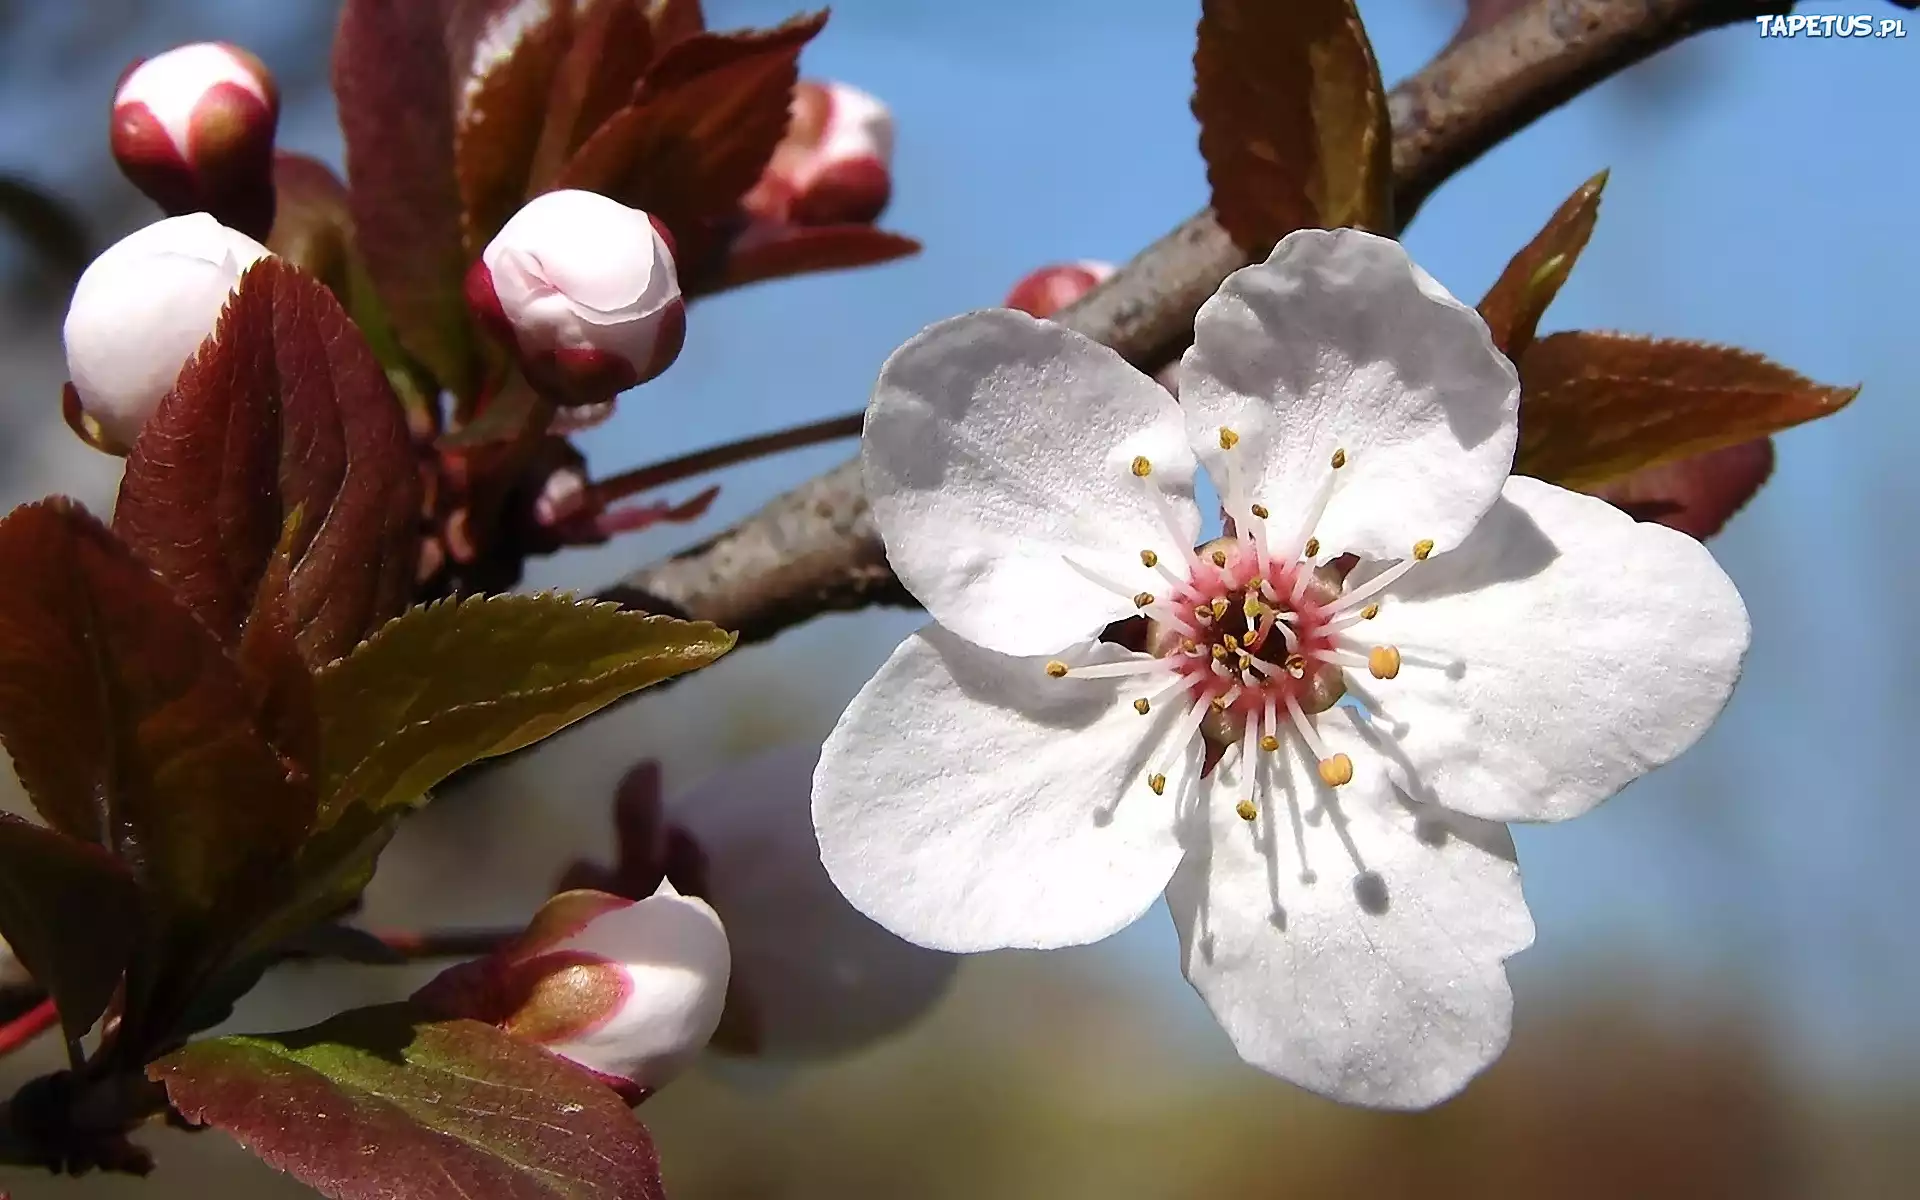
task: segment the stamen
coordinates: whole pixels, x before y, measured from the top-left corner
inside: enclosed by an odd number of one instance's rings
[[[1133,602],[1137,608],[1147,608],[1155,603],[1156,598],[1152,593],[1144,592],[1139,592],[1133,598]]]
[[[1214,696],[1210,702],[1216,711],[1225,712],[1244,690],[1239,684],[1234,684],[1224,693]]]
[[[1320,760],[1317,765],[1318,773],[1322,781],[1330,787],[1340,787],[1351,782],[1354,771],[1350,757],[1344,753],[1339,753],[1329,758]]]
[[[1377,617],[1381,606],[1377,603],[1370,603],[1361,610],[1360,617],[1364,620],[1371,620]]]
[[[1332,468],[1336,470],[1343,468],[1347,462],[1347,457],[1346,452],[1342,449],[1336,448],[1333,452],[1330,460]]]
[[[1289,715],[1307,747],[1317,760],[1318,773],[1322,781],[1330,787],[1338,787],[1350,782],[1353,776],[1353,763],[1345,753],[1329,755],[1325,745],[1295,698],[1290,695],[1285,699]]]
[[[1277,735],[1278,723],[1275,699],[1270,695],[1265,698],[1263,714],[1263,732],[1260,742],[1261,750],[1271,753],[1278,751],[1280,744]]]
[[[1210,604],[1205,604],[1194,607],[1193,617],[1203,626],[1211,625],[1214,619],[1214,615]]]
[[[1239,435],[1231,429],[1222,425],[1219,430],[1219,445],[1222,450],[1231,450],[1236,446],[1240,439]]]
[[[1170,682],[1145,696],[1135,700],[1133,704],[1136,711],[1144,716],[1151,712],[1153,707],[1169,696],[1186,688],[1188,683],[1184,675],[1176,672]]]
[[[1144,456],[1137,456],[1132,460],[1131,467],[1132,474],[1140,478],[1147,478],[1151,473],[1153,468],[1149,459]]]
[[[1430,539],[1423,539],[1415,543],[1413,550],[1414,559],[1420,561],[1427,559],[1434,549],[1435,543]]]
[[[1071,674],[1077,678],[1097,679],[1131,677],[1158,674],[1177,671],[1177,667],[1165,659],[1144,656],[1117,661],[1071,667]],[[1055,679],[1069,674],[1069,665],[1054,659],[1047,664],[1047,673]]]
[[[1133,706],[1139,715],[1147,715],[1151,709],[1151,704],[1149,698],[1144,697],[1136,699],[1133,703]]]
[[[1231,605],[1226,597],[1222,596],[1214,599],[1211,604],[1210,608],[1213,619],[1223,619]]]
[[[1380,645],[1372,648],[1368,655],[1368,668],[1377,679],[1389,680],[1397,677],[1401,664],[1401,655],[1397,648],[1389,645]]]
[[[1250,510],[1253,516],[1263,520],[1267,519],[1270,515],[1269,510],[1263,505],[1256,503],[1250,506]]]
[[[1136,589],[1120,582],[1093,568],[1087,566],[1064,554],[1061,558],[1071,569],[1093,584],[1113,594],[1133,600],[1139,607],[1138,595],[1146,593],[1137,593]],[[1150,595],[1147,603],[1153,602]]]
[[[1307,541],[1317,527],[1331,498],[1337,474],[1332,472],[1323,478],[1308,507],[1301,525],[1289,546],[1291,552],[1287,557],[1293,560],[1298,560]]]
[[[1215,549],[1209,556],[1214,566],[1224,570],[1227,566],[1229,557],[1224,549]]]
[[[1308,539],[1303,550],[1305,558],[1310,559],[1317,557],[1320,551],[1321,545],[1317,537]]]
[[[1251,799],[1242,799],[1235,807],[1236,814],[1245,821],[1250,823],[1256,820],[1258,815],[1258,810]]]
[[[1143,565],[1152,568],[1157,566],[1159,562],[1159,558],[1156,552],[1150,549],[1145,549],[1140,552],[1140,557]]]
[[[1167,772],[1191,743],[1211,706],[1208,700],[1201,699],[1195,701],[1180,719],[1167,743],[1167,750],[1148,778],[1148,784],[1157,796],[1164,794]]]
[[[1050,677],[1056,679],[1065,677],[1070,672],[1067,664],[1059,660],[1050,660],[1045,667],[1046,674]]]
[[[1342,613],[1355,607],[1396,582],[1416,565],[1417,559],[1402,560],[1352,591],[1343,595],[1328,607],[1329,614]]]

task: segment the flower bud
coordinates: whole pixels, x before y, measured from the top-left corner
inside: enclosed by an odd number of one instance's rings
[[[133,233],[107,249],[83,272],[76,286],[63,330],[72,397],[81,413],[100,429],[105,443],[127,449],[200,343],[213,331],[230,293],[247,268],[269,252],[254,239],[222,225],[204,212],[163,219]]]
[[[274,218],[272,159],[279,108],[277,88],[265,65],[247,51],[222,43],[199,43],[179,47],[135,64],[124,74],[114,96],[110,140],[114,156],[129,179],[172,216],[202,210],[254,237],[265,238]]]
[[[681,895],[664,881],[651,896],[636,902],[594,891],[569,891],[549,899],[517,940],[488,958],[449,969],[416,994],[415,1000],[445,1015],[479,1019],[573,1062],[606,1081],[631,1102],[639,1102],[681,1072],[710,1040],[720,1020],[730,975],[729,941],[718,917],[705,901]]]
[[[1005,305],[1041,319],[1046,319],[1085,296],[1116,271],[1114,265],[1102,261],[1085,260],[1075,263],[1049,265],[1035,270],[1016,283],[1006,297]]]
[[[870,94],[842,83],[802,81],[795,86],[787,135],[776,149],[761,179],[741,202],[750,214],[772,222],[804,225],[863,224],[873,222],[887,206],[891,192],[890,168],[894,138],[893,120],[887,107]]]
[[[483,325],[516,351],[527,380],[557,402],[570,405],[600,404],[664,371],[678,355],[685,337],[685,314],[669,236],[654,217],[591,191],[565,190],[542,194],[527,203],[491,241],[467,278],[467,298]]]

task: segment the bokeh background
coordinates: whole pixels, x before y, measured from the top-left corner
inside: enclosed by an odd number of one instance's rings
[[[1007,953],[968,960],[947,998],[908,1032],[831,1063],[774,1068],[714,1060],[645,1107],[675,1197],[1398,1197],[1893,1197],[1920,1194],[1920,941],[1913,870],[1920,816],[1911,770],[1920,656],[1915,324],[1920,258],[1910,212],[1920,181],[1910,122],[1920,20],[1906,41],[1762,39],[1750,24],[1709,33],[1597,89],[1487,156],[1431,199],[1406,237],[1418,260],[1458,294],[1474,299],[1573,186],[1603,166],[1613,170],[1596,236],[1543,328],[1607,328],[1717,341],[1759,350],[1824,382],[1866,385],[1852,409],[1781,438],[1776,478],[1714,545],[1752,608],[1755,650],[1727,715],[1694,752],[1574,825],[1516,831],[1539,943],[1512,964],[1521,1019],[1509,1055],[1456,1102],[1423,1116],[1368,1114],[1317,1101],[1241,1066],[1177,972],[1171,925],[1161,911],[1102,946],[1042,956]],[[1050,260],[1125,258],[1206,200],[1189,112],[1193,0],[842,0],[803,66],[883,95],[901,127],[890,226],[924,239],[922,256],[877,270],[775,283],[700,303],[681,362],[582,442],[601,472],[858,407],[885,353],[928,321],[998,300],[1025,271]],[[822,738],[840,708],[918,616],[890,611],[824,618],[578,730],[442,799],[403,834],[375,882],[369,918],[390,927],[522,920],[572,855],[605,852],[612,785],[640,757],[661,759],[672,791],[755,748]],[[99,245],[156,215],[114,171],[104,143],[109,88],[126,60],[188,40],[220,38],[250,46],[278,73],[286,100],[281,144],[339,163],[340,143],[326,86],[331,0],[0,0],[0,172],[27,177],[77,203]],[[105,510],[118,463],[83,449],[58,422],[59,326],[71,280],[0,229],[0,502],[63,490]],[[306,1195],[213,1134],[160,1133],[153,1180],[57,1180],[0,1171],[0,1191],[28,1198]],[[837,445],[735,469],[702,525],[640,535],[540,565],[528,586],[590,587],[721,527],[848,453]],[[243,1005],[236,1027],[283,1027],[408,991],[419,970],[288,968]],[[1448,39],[1458,0],[1368,0],[1361,5],[1389,82],[1413,71]],[[713,25],[766,24],[790,14],[786,0],[707,0]],[[0,1063],[4,1089],[56,1064],[51,1041]],[[1890,4],[1860,0],[1845,11],[1893,15]]]

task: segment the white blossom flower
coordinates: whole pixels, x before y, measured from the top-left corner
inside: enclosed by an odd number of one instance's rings
[[[489,957],[449,969],[417,993],[416,1000],[442,1013],[486,1021],[586,1068],[635,1101],[651,1094],[684,1070],[713,1036],[722,1012],[730,973],[730,946],[720,919],[705,901],[681,895],[664,881],[653,895],[637,901],[591,891],[567,891],[547,901],[520,938]]]
[[[506,222],[469,272],[467,299],[482,322],[516,352],[530,382],[566,404],[595,405],[660,374],[677,358],[685,337],[685,311],[670,240],[664,228],[649,214],[593,192],[563,189],[538,195]]]
[[[854,700],[826,744],[814,781],[814,817],[827,871],[858,908],[910,941],[956,951],[1090,943],[1134,922],[1164,890],[1183,945],[1183,969],[1248,1062],[1327,1096],[1380,1106],[1421,1107],[1451,1095],[1504,1047],[1512,1008],[1503,962],[1533,938],[1505,821],[1571,818],[1692,745],[1726,703],[1748,641],[1747,615],[1731,583],[1699,543],[1589,498],[1509,473],[1516,438],[1517,378],[1479,319],[1386,239],[1357,231],[1301,230],[1263,263],[1236,272],[1200,311],[1176,400],[1110,351],[1065,329],[1004,310],[977,313],[931,326],[882,368],[862,439],[867,487],[892,566],[935,622],[906,640]],[[1197,548],[1196,462],[1217,485],[1232,531]]]
[[[223,222],[258,237],[266,237],[274,216],[272,161],[279,109],[277,88],[270,72],[257,57],[238,47],[222,43],[197,43],[178,47],[130,66],[115,90],[110,138],[113,155],[130,180],[171,215],[207,210]]]
[[[81,410],[101,427],[109,440],[129,448],[163,396],[172,388],[182,367],[214,329],[231,292],[247,268],[269,252],[264,246],[202,212],[160,220],[132,233],[104,251],[85,269],[76,286],[63,331],[69,374]]]

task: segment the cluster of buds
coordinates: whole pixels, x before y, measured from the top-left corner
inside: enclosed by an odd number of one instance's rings
[[[444,1016],[481,1020],[566,1059],[594,1074],[636,1104],[683,1071],[710,1041],[721,1019],[731,967],[729,941],[718,917],[705,901],[681,895],[664,881],[652,895],[636,901],[594,891],[565,891],[546,902],[520,937],[488,957],[449,969],[419,991],[414,1000]]]
[[[620,392],[659,375],[677,358],[685,338],[685,309],[675,267],[673,244],[664,226],[649,214],[593,192],[562,189],[535,197],[502,227],[470,271],[466,285],[468,301],[483,326],[514,351],[528,382],[559,404],[573,406],[603,405]]]
[[[891,197],[891,162],[895,132],[890,112],[877,98],[843,83],[802,81],[794,87],[789,128],[755,187],[741,201],[750,217],[771,223],[810,226],[871,223],[884,211]]]
[[[124,453],[205,338],[212,333],[231,292],[248,267],[269,253],[264,245],[202,213],[167,218],[132,233],[103,252],[79,277],[62,332],[70,379],[66,392],[66,416],[85,439],[104,449]]]
[[[199,43],[180,47],[134,64],[123,74],[114,94],[110,139],[113,155],[130,180],[171,215],[207,211],[227,225],[264,240],[274,218],[273,150],[279,110],[277,87],[264,65],[249,52],[223,43]]]

